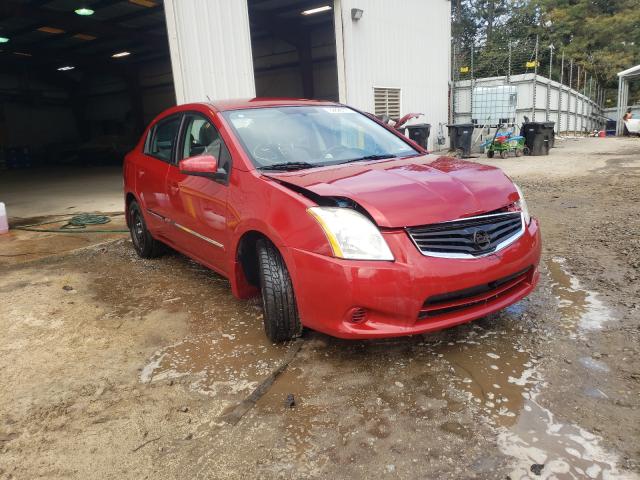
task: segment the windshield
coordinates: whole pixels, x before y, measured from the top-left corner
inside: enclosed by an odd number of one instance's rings
[[[335,106],[288,106],[228,111],[223,114],[234,130],[257,169],[301,169],[364,160],[411,156],[419,153],[407,143],[368,117],[347,107]]]

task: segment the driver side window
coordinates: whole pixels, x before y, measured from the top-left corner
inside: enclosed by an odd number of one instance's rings
[[[182,131],[180,159],[203,155],[212,155],[217,159],[219,168],[223,169],[229,174],[231,165],[231,158],[228,150],[218,131],[212,123],[203,116],[195,114],[185,114],[184,126]]]
[[[185,119],[185,136],[182,145],[183,150],[181,159],[205,154],[209,154],[219,158],[221,139],[219,133],[211,123],[202,117],[193,115],[188,115]]]

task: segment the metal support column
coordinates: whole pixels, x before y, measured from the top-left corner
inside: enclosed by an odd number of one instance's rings
[[[570,60],[569,84],[569,89],[567,93],[567,107],[566,111],[567,125],[567,135],[570,130],[570,113],[571,97],[571,93],[573,74],[573,60]]]
[[[532,86],[533,89],[532,94],[533,103],[532,110],[532,116],[531,120],[535,122],[536,116],[536,112],[537,90],[537,84],[538,62],[539,38],[538,34],[536,37],[535,49],[534,68],[534,74]]]
[[[561,69],[558,91],[558,95],[557,118],[557,131],[560,135],[562,124],[562,103],[563,91],[564,69],[564,52],[563,50],[561,60]]]
[[[553,43],[549,46],[550,52],[549,73],[547,85],[546,108],[546,121],[550,121],[550,113],[551,91],[552,74],[553,64],[553,59],[554,47]]]

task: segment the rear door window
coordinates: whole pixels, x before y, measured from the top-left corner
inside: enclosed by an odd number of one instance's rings
[[[149,141],[147,154],[167,162],[171,162],[181,120],[181,116],[177,115],[163,120],[153,127],[150,141]]]

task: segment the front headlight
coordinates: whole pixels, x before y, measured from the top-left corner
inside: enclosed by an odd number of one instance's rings
[[[525,225],[529,225],[531,219],[527,204],[521,189],[518,185],[514,183],[514,185],[519,195],[519,200],[515,203],[518,208],[522,211],[524,217]]]
[[[348,208],[328,207],[312,207],[307,210],[311,216],[313,216],[323,229],[331,246],[334,256],[346,259],[373,260],[394,260],[393,255],[378,228],[368,218],[356,211]]]

